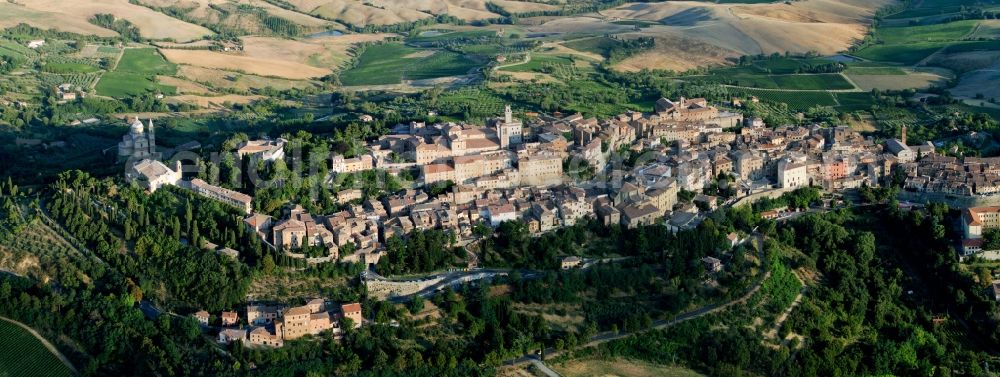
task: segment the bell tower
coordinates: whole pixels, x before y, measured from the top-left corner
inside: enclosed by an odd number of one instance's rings
[[[152,119],[151,117],[148,122],[148,134],[149,154],[154,157],[156,154],[155,131]]]

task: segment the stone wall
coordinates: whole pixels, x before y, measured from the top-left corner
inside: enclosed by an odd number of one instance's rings
[[[788,192],[794,191],[797,188],[790,187],[788,188],[782,188],[769,190],[761,192],[754,193],[740,199],[733,203],[732,207],[736,207],[744,205],[748,205],[753,203],[763,198],[775,199]]]
[[[445,277],[440,276],[427,279],[403,281],[394,281],[379,279],[363,279],[369,295],[383,300],[390,297],[406,296],[414,294],[442,281]]]

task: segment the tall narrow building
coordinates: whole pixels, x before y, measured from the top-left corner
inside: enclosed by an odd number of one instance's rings
[[[499,143],[502,149],[506,149],[513,145],[521,144],[523,141],[522,129],[523,125],[520,120],[514,118],[511,107],[508,105],[505,107],[504,118],[494,119],[493,124]]]

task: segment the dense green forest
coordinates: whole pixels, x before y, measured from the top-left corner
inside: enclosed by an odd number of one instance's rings
[[[986,365],[996,363],[996,357],[992,355],[1000,338],[997,328],[998,307],[975,276],[959,268],[944,225],[948,221],[949,211],[944,205],[929,205],[926,210],[902,211],[893,206],[863,207],[820,214],[810,214],[776,227],[771,232],[780,251],[773,254],[790,265],[816,271],[818,281],[811,283],[801,305],[794,311],[778,334],[796,334],[802,336],[776,348],[762,344],[762,335],[749,324],[759,312],[752,309],[737,309],[687,322],[665,330],[612,342],[592,351],[581,351],[581,355],[636,358],[665,364],[680,363],[712,375],[734,376],[749,372],[764,375],[808,376],[825,375],[984,375]],[[731,324],[720,328],[719,323]]]

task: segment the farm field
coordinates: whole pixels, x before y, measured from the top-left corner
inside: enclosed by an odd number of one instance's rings
[[[918,43],[894,45],[874,45],[858,51],[855,55],[865,59],[883,62],[892,62],[907,65],[915,65],[935,52],[949,45],[947,42],[927,42],[925,43]]]
[[[203,85],[183,79],[171,76],[157,76],[157,82],[163,85],[175,87],[177,94],[185,94],[208,95],[213,94],[212,90]]]
[[[586,23],[583,16],[560,19],[556,22],[539,26],[532,31],[586,32],[599,34],[618,33],[621,38],[640,36],[657,38],[657,43],[669,44],[672,49],[684,51],[685,59],[658,59],[642,65],[638,57],[626,61],[628,67],[656,69],[685,69],[684,61],[725,63],[726,57],[790,52],[795,53],[817,52],[822,55],[831,55],[848,48],[865,35],[874,10],[888,3],[882,0],[859,2],[851,2],[851,6],[844,6],[842,2],[827,0],[808,0],[788,2],[742,1],[713,2],[673,1],[627,4],[600,12],[602,16],[627,20],[646,21],[659,24],[634,30],[620,31],[623,26],[610,23]],[[697,46],[693,49],[685,50],[685,45]],[[648,59],[650,54],[639,54]]]
[[[592,53],[607,58],[611,50],[620,43],[614,39],[606,37],[596,37],[590,38],[569,41],[562,44],[564,46],[578,51]]]
[[[350,57],[349,51],[355,44],[380,41],[395,34],[377,33],[379,34],[352,34],[316,37],[299,40],[291,40],[266,36],[249,36],[241,38],[244,49],[239,52],[226,53],[206,50],[193,50],[162,48],[158,50],[171,62],[188,67],[197,67],[206,70],[233,72],[223,74],[228,76],[249,75],[268,78],[290,80],[305,80],[327,76],[347,62]],[[248,85],[219,83],[218,87],[259,87],[252,83]],[[203,77],[196,78],[186,77],[200,82],[217,80]],[[276,83],[275,88],[287,88],[293,86],[286,83]]]
[[[995,99],[1000,100],[1000,72],[996,69],[1000,67],[1000,63],[989,68],[970,72],[962,76],[955,87],[951,89],[952,94],[958,97],[965,98],[981,98],[985,100]]]
[[[319,68],[292,61],[260,58],[202,50],[182,50],[160,49],[164,56],[171,62],[177,64],[183,64],[221,70],[242,72],[262,76],[268,76],[299,80],[322,77],[332,73],[330,69]]]
[[[806,74],[784,75],[765,75],[740,73],[726,74],[732,71],[721,71],[707,77],[698,77],[703,81],[740,86],[767,89],[806,90],[844,90],[855,89],[841,74]]]
[[[940,24],[925,25],[917,26],[893,27],[887,27],[879,29],[877,33],[877,37],[887,44],[895,44],[921,42],[952,41],[960,39],[971,32],[972,32],[979,20],[966,20]]]
[[[874,101],[874,99],[870,93],[834,93],[833,95],[839,104],[836,109],[843,112],[861,111],[870,109]]]
[[[102,95],[113,97],[121,97],[134,96],[149,92],[158,92],[167,95],[171,95],[176,92],[176,88],[169,86],[158,84],[153,77],[144,75],[122,72],[111,72],[103,75],[96,87],[98,93]]]
[[[895,67],[875,67],[853,66],[848,67],[844,73],[849,76],[854,75],[906,75],[907,73],[902,69]]]
[[[777,103],[786,103],[790,108],[803,110],[815,106],[836,106],[837,102],[831,93],[822,91],[792,91],[770,90],[744,89],[742,88],[730,88],[731,93],[735,95],[741,95],[745,97],[754,96],[758,97],[761,101]]]
[[[46,64],[42,68],[43,71],[52,73],[61,74],[84,73],[91,73],[99,71],[99,69],[92,65],[82,63],[66,62],[51,62]]]
[[[14,236],[0,243],[0,269],[14,272],[20,275],[28,276],[43,282],[56,278],[68,286],[81,283],[90,283],[91,278],[83,271],[87,264],[94,262],[88,259],[63,237],[52,228],[46,225],[40,220],[33,220],[20,229]]]
[[[583,359],[569,361],[549,366],[561,375],[566,376],[591,377],[622,376],[636,377],[643,376],[678,377],[698,377],[702,375],[692,370],[683,367],[658,365],[636,360],[608,360]]]
[[[208,24],[220,32],[240,35],[249,34],[298,36],[327,29],[342,30],[343,26],[335,22],[324,20],[305,14],[286,9],[262,0],[239,0],[222,2],[211,0],[190,0],[172,10],[180,18],[204,25]],[[168,7],[177,5],[177,1],[165,0],[132,0],[141,4],[153,7]]]
[[[156,74],[171,75],[176,73],[176,66],[166,61],[155,49],[149,48],[141,49],[126,49],[115,71],[143,74]]]
[[[533,54],[530,61],[527,63],[508,66],[501,69],[499,71],[518,72],[543,72],[546,67],[550,67],[556,65],[574,65],[574,60],[566,56]]]
[[[407,43],[423,43],[440,42],[463,39],[475,39],[479,38],[492,37],[496,36],[496,31],[488,30],[457,30],[435,29],[425,29],[420,31],[414,36],[407,39]]]
[[[274,77],[268,77],[256,75],[185,65],[180,65],[177,76],[191,82],[219,90],[231,90],[239,92],[247,92],[254,89],[261,89],[269,87],[279,90],[285,90],[295,88],[307,88],[315,85],[313,81],[292,80]],[[192,89],[191,86],[180,86],[182,93],[185,89]],[[160,82],[172,86],[168,79]]]
[[[822,58],[807,58],[799,59],[780,58],[776,59],[771,59],[755,61],[750,67],[761,73],[778,74],[790,74],[799,73],[801,69],[813,66],[820,66],[834,63],[831,60]]]
[[[300,12],[356,26],[384,25],[415,21],[445,14],[467,21],[473,21],[499,17],[499,15],[488,10],[486,0],[444,0],[438,1],[416,0],[398,0],[394,1],[378,0],[363,3],[349,0],[291,0],[286,2]],[[523,1],[506,0],[489,1],[508,12],[519,13],[560,9],[554,5]]]
[[[27,377],[36,376],[57,377],[64,376],[68,377],[74,374],[35,337],[27,331],[19,326],[6,320],[0,319],[0,376],[22,376]]]
[[[342,84],[346,86],[398,84],[403,80],[418,80],[463,75],[478,65],[456,53],[448,51],[428,50],[419,49],[398,44],[384,44],[369,47],[358,57],[356,66],[341,73],[340,78]]]
[[[311,38],[300,40],[291,40],[273,37],[250,36],[241,38],[244,48],[242,56],[277,62],[291,62],[308,65],[312,67],[324,69],[333,69],[338,67],[349,59],[349,51],[353,45],[359,43],[380,41],[396,35],[392,34],[378,33],[380,34],[352,34]]]
[[[915,72],[903,72],[903,74],[897,74],[893,72],[888,74],[859,74],[849,73],[847,76],[861,89],[865,91],[871,91],[872,89],[887,90],[922,89],[934,85],[944,84],[949,78],[940,74],[931,72]]]
[[[126,20],[137,27],[143,37],[157,39],[169,38],[182,42],[198,39],[215,34],[210,29],[181,20],[128,1],[75,1],[53,0],[30,0],[32,1],[0,2],[0,13],[8,17],[0,17],[0,27],[11,27],[23,22],[44,29],[53,29],[87,35],[116,36],[116,32],[89,23],[88,19],[96,14],[111,14]]]
[[[173,103],[185,103],[194,105],[203,108],[221,107],[224,103],[237,104],[246,104],[265,98],[262,96],[249,96],[228,94],[230,95],[214,96],[184,95],[173,96],[169,98],[168,102]]]
[[[96,86],[98,94],[113,97],[122,97],[133,96],[149,92],[157,92],[167,95],[176,93],[176,87],[158,84],[156,75],[172,75],[177,73],[177,66],[168,62],[154,49],[148,48],[142,49],[126,49],[116,69],[112,72],[105,73],[98,82]]]

